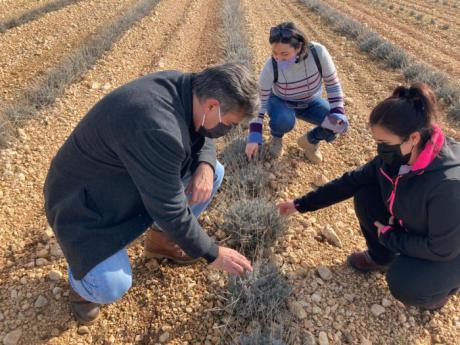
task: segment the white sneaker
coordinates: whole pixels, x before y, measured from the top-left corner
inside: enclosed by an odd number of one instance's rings
[[[321,162],[322,162],[323,158],[321,153],[319,149],[319,143],[317,144],[313,144],[309,142],[307,137],[308,136],[304,135],[300,137],[299,137],[297,141],[298,146],[302,148],[304,150],[307,157],[312,163],[317,164]]]

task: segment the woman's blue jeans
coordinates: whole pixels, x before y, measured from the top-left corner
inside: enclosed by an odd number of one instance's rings
[[[316,144],[322,140],[329,142],[331,142],[336,138],[336,134],[332,131],[328,129],[319,127],[330,110],[329,103],[324,99],[319,97],[307,103],[298,103],[285,101],[276,96],[272,95],[268,102],[268,112],[270,119],[269,124],[272,136],[280,138],[285,134],[291,131],[294,127],[297,118],[318,126],[308,132],[307,135],[308,141],[313,144]]]

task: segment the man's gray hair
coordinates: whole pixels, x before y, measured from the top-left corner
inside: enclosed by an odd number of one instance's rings
[[[236,63],[228,63],[207,68],[201,72],[196,74],[193,79],[193,91],[200,101],[210,98],[215,98],[221,103],[221,111],[223,115],[230,111],[243,111],[246,118],[251,118],[257,115],[259,108],[259,89],[257,80],[252,72],[242,64]]]

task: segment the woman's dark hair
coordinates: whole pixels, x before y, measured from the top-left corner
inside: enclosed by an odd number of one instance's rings
[[[421,141],[418,148],[423,148],[433,134],[433,125],[438,117],[437,100],[432,90],[425,83],[413,83],[410,87],[400,86],[396,88],[391,96],[378,104],[372,111],[370,115],[369,124],[372,127],[376,125],[381,126],[397,135],[404,140],[407,140],[411,134],[418,131],[421,135]]]
[[[269,42],[270,44],[279,43],[289,44],[292,48],[298,49],[300,46],[300,51],[298,55],[299,59],[300,60],[304,59],[307,54],[308,39],[304,33],[292,22],[284,22],[274,27],[272,27],[270,31]]]

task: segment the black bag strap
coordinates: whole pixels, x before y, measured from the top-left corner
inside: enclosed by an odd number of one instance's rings
[[[278,80],[278,67],[277,62],[272,56],[272,64],[274,76],[273,84],[274,82],[275,84]]]
[[[322,77],[322,67],[316,48],[311,42],[309,45],[309,48],[313,56],[315,63],[320,74]],[[273,83],[276,83],[278,80],[278,65],[276,60],[272,57],[272,64],[274,76]]]
[[[320,62],[316,48],[311,42],[309,45],[309,48],[313,56],[315,63],[320,74],[321,77],[322,75],[322,69],[321,62]]]

